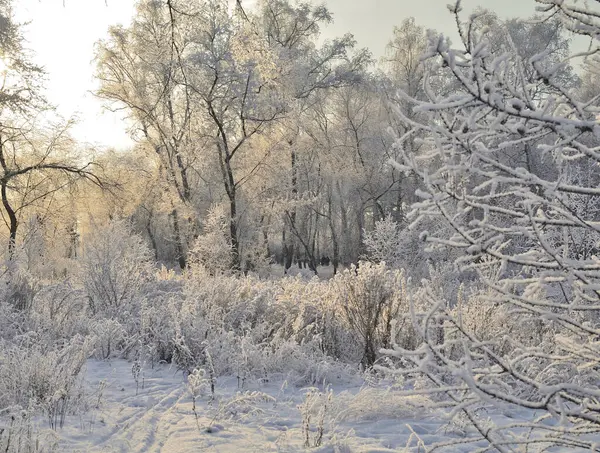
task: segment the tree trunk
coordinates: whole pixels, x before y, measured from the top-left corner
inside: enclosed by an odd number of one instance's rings
[[[376,355],[374,343],[374,333],[368,332],[365,336],[365,345],[363,355],[361,362],[365,370],[371,369],[376,360]]]
[[[180,229],[177,209],[174,207],[171,213],[173,220],[173,227],[175,238],[176,253],[179,266],[183,270],[186,266],[186,259],[183,247]]]
[[[293,254],[294,256],[293,244],[289,243],[286,234],[286,229],[285,224],[282,231],[282,250],[284,270],[284,275],[289,270],[293,262]]]
[[[267,257],[271,258],[271,251],[270,247],[269,242],[268,228],[269,220],[265,221],[265,217],[264,213],[261,217],[260,222],[262,232],[263,242],[263,246],[266,253]]]
[[[230,217],[229,226],[230,238],[232,250],[232,268],[237,271],[241,270],[240,244],[238,238],[237,210],[236,198],[235,193],[235,189],[233,189],[229,198],[230,204]]]
[[[350,242],[348,222],[346,207],[342,201],[341,192],[339,199],[340,204],[341,222],[342,241],[343,247],[343,252],[340,257],[340,261],[347,266],[353,260],[349,258],[349,254],[348,250],[351,246]]]
[[[402,175],[403,174],[399,173],[399,177],[397,183],[396,181],[397,191],[396,204],[395,208],[394,219],[399,225],[404,225],[403,199],[402,180]]]
[[[9,178],[7,177],[9,172],[6,160],[4,154],[4,148],[2,138],[0,136],[0,165],[3,171],[3,176],[0,181],[1,187],[1,195],[3,207],[6,211],[9,218],[9,233],[8,254],[9,260],[12,260],[15,252],[18,223],[15,210],[12,207],[9,201],[7,193],[7,189]]]
[[[4,208],[7,213],[9,220],[9,239],[8,248],[9,260],[13,260],[16,245],[16,241],[18,225],[18,220],[15,212],[11,205],[8,199],[7,192],[7,182],[2,182],[1,187],[1,193],[2,203]]]
[[[152,231],[151,225],[153,216],[153,212],[151,209],[148,213],[148,218],[146,224],[146,230],[148,234],[154,253],[155,260],[158,261],[158,251],[156,239]]]
[[[218,140],[216,145],[218,152],[224,187],[229,201],[229,237],[232,251],[232,269],[236,271],[241,271],[241,266],[240,247],[238,235],[237,205],[236,192],[236,185],[232,166],[231,165],[231,156],[226,139],[225,133],[221,132],[221,138],[222,142]],[[220,123],[216,123],[220,126]]]
[[[333,198],[331,194],[331,187],[329,191],[328,208],[328,215],[332,244],[332,263],[334,270],[334,275],[336,275],[339,263],[339,245],[337,235],[335,228],[335,224],[333,216]]]

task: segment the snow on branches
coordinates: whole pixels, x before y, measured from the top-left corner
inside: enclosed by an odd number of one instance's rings
[[[489,33],[490,22],[484,11],[473,15],[462,24],[460,1],[452,9],[461,35],[461,49],[454,49],[444,36],[432,36],[424,60],[428,61],[424,86],[428,100],[409,99],[418,115],[406,115],[400,108],[396,112],[412,132],[399,139],[397,147],[405,149],[399,168],[409,168],[421,179],[420,199],[411,212],[413,227],[432,219],[442,219],[450,228],[448,235],[422,235],[431,246],[463,251],[456,263],[464,271],[476,272],[486,287],[471,290],[484,311],[489,307],[519,315],[524,328],[539,332],[535,341],[518,341],[505,325],[488,327],[499,330],[498,334],[484,340],[462,321],[460,302],[438,300],[428,291],[424,292],[428,308],[412,314],[423,345],[411,351],[396,347],[387,352],[411,363],[401,374],[424,378],[432,392],[443,397],[444,403],[476,429],[468,441],[486,443],[499,451],[518,451],[524,445],[541,449],[553,445],[597,451],[599,447],[590,441],[590,434],[600,432],[600,359],[600,227],[599,196],[600,130],[597,98],[582,103],[575,91],[564,82],[571,56],[541,45],[536,53],[527,56],[506,26],[502,35]],[[537,0],[545,14],[532,27],[557,27],[596,38],[600,29],[600,10],[561,0]],[[498,424],[482,417],[490,404],[529,410],[534,415],[528,423]],[[411,154],[403,143],[410,137],[422,143],[420,155]]]

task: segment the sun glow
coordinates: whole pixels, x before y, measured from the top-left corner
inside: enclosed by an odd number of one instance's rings
[[[127,148],[133,146],[126,129],[126,124],[121,115],[105,112],[101,101],[92,94],[98,87],[94,79],[95,65],[92,61],[94,57],[94,45],[97,40],[105,38],[109,26],[119,24],[127,25],[130,21],[134,11],[135,0],[110,0],[68,1],[56,0],[41,1],[33,0],[13,0],[16,18],[19,23],[29,24],[23,27],[24,43],[33,63],[43,68],[46,74],[43,85],[43,95],[56,108],[56,113],[64,118],[78,118],[78,122],[71,131],[76,140],[104,147]],[[4,78],[0,65],[0,84]],[[9,66],[8,73],[12,72]]]

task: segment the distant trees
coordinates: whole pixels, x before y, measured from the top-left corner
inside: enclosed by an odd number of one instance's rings
[[[0,0],[0,7],[0,114],[6,115],[9,111],[23,113],[44,105],[44,101],[40,91],[42,68],[32,63],[26,54],[23,44],[23,39],[19,25],[14,19],[11,0]]]
[[[107,40],[97,45],[99,96],[109,101],[114,109],[125,109],[133,122],[132,134],[145,157],[150,184],[133,215],[138,229],[147,236],[159,260],[176,259],[185,268],[188,254],[210,223],[208,213],[227,209],[227,242],[232,250],[231,264],[238,272],[251,269],[254,261],[272,257],[287,267],[298,261],[316,272],[320,261],[331,261],[336,269],[368,255],[364,243],[365,233],[375,230],[376,224],[391,215],[401,234],[409,238],[407,212],[424,183],[415,171],[388,166],[389,160],[399,160],[404,153],[426,164],[440,164],[425,145],[426,129],[412,130],[412,124],[426,121],[430,113],[413,108],[411,98],[421,102],[433,96],[451,96],[468,91],[446,66],[433,74],[434,59],[421,60],[430,33],[410,19],[403,21],[394,31],[379,73],[369,73],[370,56],[365,51],[355,51],[353,38],[348,35],[319,46],[316,42],[319,31],[333,19],[326,8],[280,0],[259,2],[252,9],[230,8],[220,0],[201,1],[167,0],[160,2],[141,2],[130,28],[113,27]],[[481,11],[462,30],[463,39],[486,32],[493,33],[493,52],[515,53],[526,63],[542,48],[546,56],[537,63],[539,71],[554,71],[556,82],[550,87],[526,64],[520,71],[507,70],[503,77],[516,85],[524,77],[537,87],[530,94],[533,103],[579,84],[569,65],[561,63],[569,50],[559,20],[536,23],[515,20],[502,21],[493,14]],[[523,166],[538,176],[555,168],[528,145],[523,153],[517,145],[505,150],[501,161],[506,165]],[[403,137],[402,148],[393,146],[394,136]]]
[[[80,162],[73,149],[77,147],[68,135],[68,125],[56,127],[55,129],[43,130],[13,122],[6,122],[0,126],[0,197],[6,216],[4,220],[9,232],[8,243],[9,258],[13,256],[21,216],[25,210],[48,209],[52,199],[53,194],[76,183],[77,180],[84,179],[101,186],[103,182],[93,173],[93,162]]]
[[[185,254],[207,209],[206,200],[211,204],[227,201],[229,221],[229,241],[232,247],[233,265],[239,271],[244,265],[244,241],[254,241],[254,235],[240,230],[249,219],[246,205],[252,197],[243,190],[262,170],[271,166],[279,143],[287,141],[290,148],[288,183],[281,180],[267,183],[279,186],[277,192],[287,198],[298,196],[298,134],[304,134],[290,118],[298,119],[323,91],[356,83],[368,60],[366,52],[350,55],[354,42],[350,35],[316,48],[315,42],[320,26],[332,20],[326,8],[302,4],[295,6],[286,1],[260,3],[252,13],[238,7],[230,11],[225,1],[213,0],[195,2],[141,2],[131,28],[112,28],[110,39],[98,45],[98,75],[102,85],[97,95],[114,102],[115,108],[126,108],[135,124],[134,135],[153,149],[160,162],[160,174],[170,186],[173,224],[181,267],[185,266]],[[303,253],[311,254],[294,208],[282,210],[286,238],[293,237],[296,244],[303,244]],[[184,234],[179,212],[182,208],[188,214],[188,231]],[[292,257],[299,248],[290,249],[289,239],[284,239],[282,245]],[[314,252],[310,264],[316,268]],[[290,192],[281,191],[284,183]]]

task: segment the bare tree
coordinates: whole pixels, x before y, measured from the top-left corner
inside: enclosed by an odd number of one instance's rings
[[[0,4],[0,197],[3,209],[3,217],[8,229],[9,237],[8,247],[9,257],[13,258],[19,224],[19,217],[26,208],[42,203],[54,193],[82,178],[101,186],[101,181],[93,174],[91,162],[86,163],[80,162],[74,151],[75,145],[68,135],[71,122],[54,127],[39,128],[35,116],[45,110],[51,110],[41,95],[43,70],[29,61],[27,53],[22,44],[23,40],[19,26],[14,19],[10,1],[2,0]]]
[[[43,204],[55,193],[70,186],[83,179],[101,187],[105,185],[94,172],[94,165],[92,161],[81,161],[73,151],[75,144],[68,135],[69,123],[65,125],[45,131],[30,126],[16,125],[11,127],[5,124],[0,125],[0,197],[6,216],[4,220],[9,232],[8,252],[11,259],[14,253],[21,214],[29,208]]]

